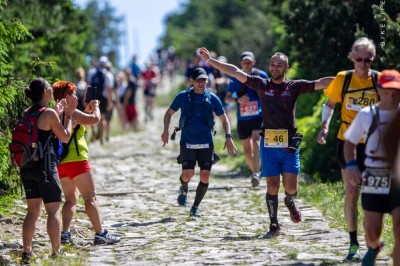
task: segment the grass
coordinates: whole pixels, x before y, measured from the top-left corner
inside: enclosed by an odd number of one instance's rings
[[[329,183],[313,183],[301,182],[299,192],[299,198],[303,199],[305,203],[309,204],[318,209],[323,213],[324,217],[328,219],[331,227],[336,228],[342,228],[347,231],[343,208],[344,204],[344,187],[343,182]],[[394,245],[393,230],[391,216],[385,214],[383,228],[382,237],[385,243],[385,247],[383,252],[387,255],[391,253]],[[358,235],[364,235],[364,230],[363,226],[364,216],[360,201],[359,200],[358,207],[359,216],[358,219]]]
[[[5,214],[5,215],[14,213],[13,212],[15,207],[15,203],[18,198],[20,198],[20,196],[16,194],[14,195],[7,195],[0,197],[0,214]]]

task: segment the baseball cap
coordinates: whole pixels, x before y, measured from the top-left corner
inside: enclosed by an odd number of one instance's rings
[[[203,68],[197,68],[193,70],[191,74],[191,78],[194,80],[198,79],[199,78],[208,78],[208,76],[206,72]]]
[[[104,56],[101,56],[99,59],[99,64],[103,66],[106,66],[108,63],[109,62],[108,57]]]
[[[249,51],[246,51],[242,53],[240,57],[241,62],[243,60],[245,60],[254,61],[255,59],[254,55],[253,53]]]
[[[400,74],[398,71],[394,70],[384,70],[379,78],[378,83],[378,87],[384,89],[399,89],[400,91]]]

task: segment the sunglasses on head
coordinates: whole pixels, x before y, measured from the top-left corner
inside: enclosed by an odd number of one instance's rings
[[[355,61],[358,62],[371,63],[372,61],[372,59],[370,58],[355,58]]]
[[[200,78],[196,79],[196,82],[206,82],[206,79],[204,78]]]

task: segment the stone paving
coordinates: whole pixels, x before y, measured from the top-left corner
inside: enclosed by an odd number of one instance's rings
[[[171,142],[163,149],[160,139],[164,109],[156,109],[154,121],[147,122],[139,132],[129,132],[112,138],[103,145],[96,143],[90,144],[90,162],[94,172],[101,215],[104,226],[109,232],[122,238],[121,243],[107,246],[91,246],[93,234],[90,229],[90,225],[81,205],[73,222],[72,232],[80,246],[69,251],[78,255],[75,259],[65,259],[54,261],[39,258],[36,265],[218,265],[347,265],[343,260],[347,253],[348,243],[348,234],[342,230],[329,227],[329,221],[316,209],[299,200],[297,201],[303,215],[303,222],[298,224],[291,223],[288,211],[283,203],[283,195],[279,195],[279,221],[281,225],[281,235],[274,239],[264,238],[269,226],[265,197],[265,179],[259,189],[251,189],[249,177],[242,176],[239,172],[218,164],[214,167],[209,189],[200,207],[202,218],[189,218],[189,209],[194,199],[195,192],[199,178],[197,173],[189,184],[188,207],[177,206],[178,180],[181,166],[175,163],[178,152],[178,140]],[[14,265],[17,249],[20,253],[21,236],[20,231],[24,210],[11,219],[0,217],[1,226],[11,224],[16,226],[15,239],[0,239],[1,264]],[[49,245],[45,231],[45,220],[42,215],[35,238],[35,249],[46,249]],[[389,265],[387,258],[379,260],[379,265]],[[171,127],[176,124],[179,114],[175,114]],[[366,245],[361,237],[363,248]],[[226,152],[218,149],[219,154]]]

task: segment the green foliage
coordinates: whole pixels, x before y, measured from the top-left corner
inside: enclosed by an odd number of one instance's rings
[[[321,124],[321,120],[322,104],[326,101],[326,97],[322,97],[319,101],[313,108],[313,115],[298,120],[297,123],[298,131],[303,133],[304,137],[301,146],[301,166],[302,172],[312,175],[314,180],[327,181],[333,181],[340,180],[341,176],[339,168],[338,168],[336,152],[337,133],[340,125],[340,121],[338,113],[334,113],[330,125],[329,136],[328,134],[327,144],[323,145],[317,143],[317,136],[320,130]]]
[[[71,0],[54,1],[34,0],[14,0],[3,10],[4,18],[18,20],[29,30],[31,38],[26,41],[16,43],[14,49],[10,50],[8,61],[12,63],[12,76],[19,77],[29,80],[33,77],[42,76],[52,81],[55,79],[70,79],[78,66],[86,66],[85,58],[88,47],[88,42],[86,30],[90,20],[88,19],[83,11],[74,6]],[[47,62],[52,62],[51,68],[44,64],[31,65],[36,60]]]
[[[240,0],[223,0],[219,1],[206,0],[202,1],[188,1],[178,14],[172,14],[166,19],[167,31],[165,35],[162,39],[164,46],[174,45],[178,55],[185,59],[189,59],[197,47],[204,46],[228,58],[231,63],[239,64],[239,54],[245,50],[252,50],[258,60],[257,66],[261,69],[265,69],[265,59],[270,56],[275,44],[274,34],[283,28],[281,27],[274,28],[278,24],[276,19],[268,11],[269,5],[269,1],[255,1],[250,4],[246,1]]]
[[[113,64],[117,65],[119,55],[118,48],[122,41],[121,39],[124,33],[120,28],[124,18],[116,14],[116,9],[110,5],[109,1],[100,1],[92,0],[88,2],[84,12],[86,17],[90,18],[85,32],[88,36],[87,48],[91,48],[87,52],[89,56],[95,59],[105,54]]]

